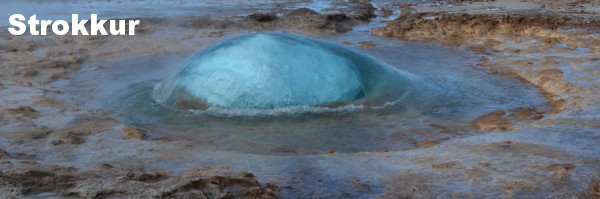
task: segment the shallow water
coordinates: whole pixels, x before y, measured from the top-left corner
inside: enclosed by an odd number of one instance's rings
[[[327,13],[332,12],[334,6],[338,8],[345,6],[334,0],[314,0],[310,1],[302,0],[254,0],[250,1],[244,0],[196,0],[174,1],[150,0],[24,0],[20,1],[15,1],[3,2],[3,6],[0,9],[0,18],[7,19],[13,14],[23,14],[27,19],[36,13],[38,20],[62,20],[71,21],[71,14],[79,14],[79,20],[89,19],[90,14],[98,14],[100,19],[128,18],[153,17],[171,17],[184,16],[188,17],[197,16],[211,16],[220,17],[243,16],[257,12],[271,12],[275,10],[286,10],[304,7],[307,7],[321,13]],[[0,27],[10,26],[8,20],[1,20]]]
[[[241,14],[246,14],[264,8],[275,8],[266,1],[251,1],[253,2],[230,0],[232,1],[202,0],[179,1],[141,0],[122,0],[118,1],[104,0],[53,0],[49,1],[33,0],[27,0],[23,1],[16,1],[4,2],[4,6],[0,8],[0,17],[7,19],[12,14],[21,13],[27,18],[32,15],[37,14],[37,19],[52,20],[64,20],[71,21],[71,14],[79,14],[80,19],[89,19],[90,14],[97,14],[102,18],[154,17],[189,16],[209,16],[216,13],[232,15]],[[8,20],[4,20],[0,22],[0,26],[8,26]],[[170,10],[170,12],[165,12],[165,10]]]
[[[2,167],[5,174],[32,170],[28,165],[75,168],[80,172],[111,178],[124,173],[159,173],[171,176],[184,176],[193,169],[216,168],[224,177],[242,171],[253,173],[262,184],[270,183],[289,187],[276,194],[286,198],[371,198],[403,190],[408,194],[430,192],[441,198],[464,196],[484,198],[517,197],[541,198],[558,191],[585,191],[591,177],[597,176],[599,152],[598,147],[597,106],[588,106],[585,110],[544,115],[543,120],[517,123],[508,131],[477,131],[468,128],[470,120],[491,111],[521,107],[545,108],[544,99],[536,88],[513,78],[492,74],[476,65],[482,55],[472,53],[460,47],[452,47],[426,42],[407,42],[370,36],[369,29],[383,25],[384,18],[376,18],[371,23],[358,26],[345,34],[327,35],[320,39],[334,43],[346,43],[349,47],[377,58],[396,68],[419,75],[438,88],[430,98],[407,106],[403,103],[389,105],[382,108],[371,108],[364,106],[347,106],[335,108],[299,107],[268,110],[245,110],[173,111],[154,102],[151,97],[154,87],[194,52],[121,58],[83,64],[83,70],[70,75],[68,79],[52,83],[50,92],[30,86],[16,89],[11,84],[2,89],[2,107],[31,106],[45,115],[35,120],[43,132],[19,129],[24,125],[14,122],[0,127],[3,137],[0,148],[22,158],[4,157]],[[67,4],[61,12],[47,6],[56,1],[30,0],[5,4],[21,4],[25,8],[37,8],[40,16],[61,17],[75,9],[84,14],[100,4],[101,16],[116,17],[143,17],[147,13],[174,16],[211,15],[215,17],[242,15],[260,10],[264,6],[209,6],[168,6],[176,1],[123,0],[122,6],[114,6],[120,1],[77,1],[90,3],[88,8],[73,8],[77,4]],[[593,57],[589,49],[581,48],[561,54],[523,52],[511,55],[518,59],[549,55]],[[307,6],[318,11],[327,12],[331,6],[328,0],[285,4],[284,9]],[[55,145],[53,141],[66,140],[60,133],[92,133],[80,144],[66,143]],[[562,69],[565,80],[581,81],[582,71],[565,61]],[[34,101],[42,96],[53,99],[56,95],[69,106],[51,105],[51,111]],[[142,139],[124,139],[124,125],[140,128],[147,136]],[[546,171],[547,165],[570,163],[576,166],[568,171]],[[507,193],[506,187],[517,186],[525,182],[525,188],[534,187],[535,191]],[[458,167],[450,169],[437,169],[432,165],[457,161]],[[435,146],[415,149],[420,141],[434,141]],[[360,41],[373,41],[376,47],[360,47]],[[598,80],[593,73],[584,74],[590,84]],[[579,67],[594,68],[597,61],[583,63]],[[44,134],[47,129],[57,130],[46,137],[41,138],[35,133]],[[197,39],[210,43],[218,42],[215,38],[202,37]],[[79,123],[97,123],[101,130]],[[114,165],[112,169],[98,168],[102,164]],[[506,47],[525,48],[517,42]],[[473,176],[477,171],[486,173],[481,177]],[[135,7],[152,1],[157,4]],[[376,5],[390,0],[374,0]],[[169,13],[157,8],[170,8]],[[397,11],[387,20],[399,15]],[[57,0],[61,2],[77,2],[69,0]],[[226,37],[236,36],[226,32]],[[427,189],[415,192],[415,188]]]
[[[396,151],[414,148],[417,142],[425,140],[442,140],[465,136],[461,129],[468,127],[468,122],[483,114],[497,110],[524,107],[544,107],[544,99],[534,87],[509,77],[495,75],[475,66],[474,56],[469,52],[459,48],[442,46],[434,43],[412,42],[402,42],[350,34],[345,36],[327,37],[327,41],[336,43],[343,40],[368,39],[377,43],[376,47],[367,49],[349,46],[379,59],[394,67],[419,75],[439,89],[422,92],[435,94],[407,105],[401,102],[376,108],[354,105],[333,108],[301,106],[264,110],[236,110],[178,111],[166,108],[155,102],[152,96],[155,86],[191,54],[183,54],[129,58],[89,64],[83,71],[73,76],[70,83],[65,85],[66,93],[75,93],[79,102],[87,108],[112,111],[125,122],[148,130],[149,139],[189,140],[193,142],[195,150],[226,151],[254,154],[321,154],[330,152],[343,153],[354,153],[368,151]]]

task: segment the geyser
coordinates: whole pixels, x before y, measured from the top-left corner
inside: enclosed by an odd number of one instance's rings
[[[244,109],[265,109],[290,106],[326,106],[348,104],[380,105],[397,100],[409,94],[415,87],[416,76],[391,68],[371,57],[340,46],[300,36],[280,33],[259,33],[246,35],[224,41],[200,51],[190,58],[158,86],[154,99],[166,106],[181,109],[205,109],[213,107]]]

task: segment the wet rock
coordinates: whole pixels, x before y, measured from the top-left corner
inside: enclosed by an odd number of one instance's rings
[[[562,192],[560,193],[555,193],[547,197],[547,199],[577,199],[588,198],[588,196],[584,194],[572,192]]]
[[[360,44],[359,45],[362,47],[369,48],[374,47],[377,45],[372,41],[362,41],[358,43]]]
[[[28,69],[28,70],[23,71],[21,75],[23,77],[31,77],[35,76],[39,74],[37,70],[32,69]]]
[[[559,9],[567,9],[580,8],[584,6],[600,6],[600,2],[587,0],[557,0],[553,1],[533,0],[527,0],[530,1],[540,3],[542,4],[542,7],[552,8]]]
[[[298,16],[315,15],[319,15],[319,13],[313,10],[306,8],[300,8],[293,10],[286,15],[289,16]]]
[[[35,102],[36,105],[40,106],[51,107],[55,107],[66,108],[66,107],[63,101],[51,98],[49,98],[43,97],[36,101]]]
[[[141,175],[130,178],[130,180],[138,181],[146,183],[154,183],[165,180],[169,177],[162,174],[141,174]]]
[[[147,174],[135,175],[127,172],[122,179],[100,178],[97,174],[89,173],[76,173],[78,169],[50,168],[51,169],[33,170],[22,173],[6,174],[0,173],[0,196],[7,196],[2,191],[9,189],[13,192],[10,196],[16,195],[21,196],[47,192],[51,192],[61,197],[90,198],[115,197],[138,198],[259,198],[277,198],[273,191],[280,186],[274,185],[262,186],[252,177],[232,177],[220,176],[208,177],[204,176],[182,177],[173,177],[162,174]],[[68,174],[58,174],[59,172]]]
[[[223,36],[224,35],[222,31],[217,31],[215,32],[210,32],[208,35],[208,37],[214,38],[218,38]]]
[[[484,152],[489,154],[502,155],[509,155],[513,158],[519,158],[517,157],[527,158],[531,158],[537,156],[543,157],[560,158],[565,158],[570,157],[565,152],[558,149],[554,147],[548,146],[541,144],[536,144],[524,142],[506,141],[497,142],[481,144],[471,147],[471,151]],[[498,165],[493,165],[496,167]]]
[[[385,7],[381,7],[380,9],[381,15],[381,17],[386,18],[393,14],[394,11]]]
[[[153,141],[162,142],[167,142],[172,141],[172,139],[165,137],[157,137],[152,139]]]
[[[258,22],[269,22],[273,21],[277,19],[277,16],[273,13],[256,13],[248,16],[249,19],[254,20]]]
[[[386,189],[388,190],[382,198],[435,198],[432,188],[429,184],[431,176],[428,176],[421,173],[402,173],[400,174],[391,174],[389,181],[386,185]]]
[[[440,143],[437,141],[423,140],[425,141],[418,142],[417,145],[418,148],[430,148]]]
[[[560,43],[560,40],[559,40],[555,38],[545,38],[543,39],[542,40],[542,44],[546,45],[550,45],[552,46],[556,45]]]
[[[244,178],[248,177],[252,178],[255,177],[254,174],[246,172],[242,172],[237,176]]]
[[[10,108],[2,110],[3,113],[5,114],[12,115],[16,115],[25,117],[30,118],[34,118],[38,116],[38,111],[28,106],[19,106],[16,108]]]
[[[368,21],[373,18],[377,17],[378,16],[374,13],[376,12],[376,8],[369,2],[368,1],[362,2],[358,1],[360,2],[355,2],[354,6],[354,10],[350,16],[352,18],[358,20],[364,21]]]
[[[346,21],[350,19],[351,18],[344,14],[329,14],[331,15],[326,15],[326,19],[329,21],[342,22]]]
[[[367,21],[376,16],[374,13],[375,9],[370,3],[360,2],[355,2],[347,12],[343,12],[331,14],[320,14],[307,8],[300,8],[292,11],[274,21],[276,27],[284,28],[297,29],[309,31],[320,30],[324,30],[342,33],[351,30],[353,26]]]
[[[483,167],[490,167],[491,165],[491,163],[487,162],[482,162],[484,163],[479,163],[476,165]]]
[[[573,164],[567,163],[565,164],[549,164],[544,167],[544,168],[546,171],[559,173],[561,174],[569,171],[573,169],[576,166]]]
[[[87,134],[86,133],[78,132],[74,132],[70,131],[70,133],[69,131],[64,139],[67,143],[77,145],[85,143],[85,136],[87,136]]]
[[[560,100],[552,100],[548,102],[551,106],[553,108],[548,112],[554,114],[562,112],[564,110],[564,106],[565,108],[567,102],[563,99],[558,99]]]
[[[589,192],[587,193],[593,197],[595,197],[600,198],[600,179],[595,179],[590,185],[587,192]]]
[[[595,199],[600,198],[600,179],[594,179],[588,187],[587,190],[580,192],[563,192],[555,193],[549,196],[548,199]]]
[[[249,190],[245,191],[243,196],[249,198],[258,198],[271,199],[278,198],[275,194],[262,188],[258,187],[253,187],[255,188],[250,188]]]
[[[557,34],[549,34],[539,29],[543,29],[552,31],[560,27],[600,27],[600,21],[587,21],[583,18],[573,17],[566,17],[558,15],[530,14],[513,14],[509,15],[487,14],[444,13],[415,13],[413,14],[403,13],[400,17],[388,23],[386,27],[373,29],[372,33],[378,35],[391,36],[401,38],[414,38],[418,37],[423,38],[434,38],[442,36],[460,38],[479,37],[498,34],[505,35],[526,35],[548,37],[557,36]]]
[[[502,191],[507,194],[514,194],[520,192],[532,192],[539,191],[539,188],[535,184],[527,182],[517,181],[512,181],[512,182],[505,183],[508,184],[503,187]]]
[[[452,162],[438,163],[432,164],[431,168],[432,167],[434,169],[450,169],[454,168],[458,166],[458,162],[454,162],[454,161]]]
[[[61,139],[55,139],[51,141],[51,144],[54,145],[59,145],[64,143],[65,142]]]
[[[141,140],[146,138],[146,137],[145,133],[141,130],[137,128],[126,126],[122,128],[122,131],[126,133],[126,135],[122,138],[126,140],[131,139],[136,139]]]
[[[490,53],[489,54],[484,46],[469,46],[468,49],[476,53],[480,54],[489,55]],[[482,57],[482,59],[486,59],[488,58]]]
[[[71,166],[67,167],[59,166],[51,166],[46,169],[47,172],[55,173],[60,172],[76,172],[80,170],[76,168]]]
[[[235,178],[224,176],[214,176],[210,178],[208,178],[216,184],[222,187],[223,186],[234,184],[238,184],[242,186],[250,187],[259,186],[260,184],[254,179],[250,177]]]
[[[105,170],[113,168],[114,167],[110,164],[109,164],[103,163],[105,164],[100,164],[98,167]]]
[[[559,69],[542,69],[544,70],[539,70],[535,72],[535,75],[539,77],[543,77],[541,76],[547,77],[551,77],[558,78],[562,79],[563,71]]]
[[[543,112],[538,111],[534,109],[528,108],[519,108],[511,110],[506,118],[510,120],[523,121],[525,121],[538,120],[543,118]]]
[[[33,129],[29,129],[17,130],[11,133],[15,133],[11,135],[6,135],[8,139],[13,141],[12,142],[19,144],[32,141],[34,140],[43,139],[47,137],[48,135],[52,133],[53,132],[44,128],[35,128]],[[29,125],[33,125],[35,124],[27,123],[23,123]]]
[[[465,172],[465,177],[469,178],[470,179],[474,179],[481,178],[489,174],[488,173],[488,172],[482,170],[477,168],[473,168],[475,169],[466,169]]]
[[[478,129],[483,130],[506,130],[510,127],[512,126],[509,122],[505,117],[506,113],[505,111],[495,111],[480,117],[471,122],[472,125]]]
[[[26,171],[28,172],[5,175],[4,180],[8,183],[23,188],[19,191],[24,194],[31,193],[47,192],[55,190],[64,189],[70,188],[74,186],[74,182],[79,178],[69,175],[58,175],[51,173],[43,171]]]
[[[75,62],[71,62],[60,60],[47,60],[40,62],[39,65],[42,68],[56,69],[63,68],[67,68],[72,65],[76,63]]]
[[[9,156],[9,153],[5,151],[0,149],[0,159],[4,158]]]
[[[266,182],[265,187],[273,191],[278,192],[282,191],[285,188],[291,188],[289,187],[282,187],[274,184],[268,183],[267,184]]]
[[[68,128],[49,132],[45,135],[50,135],[53,139],[50,144],[56,145],[65,144],[63,143],[73,144],[77,145],[85,143],[86,139],[90,134],[98,132],[93,129],[86,125],[87,122],[80,123],[73,123],[72,126],[77,128]],[[98,125],[102,122],[97,121],[96,125]],[[70,130],[72,129],[78,129],[76,130]]]
[[[505,111],[501,110],[495,111],[484,115],[472,121],[471,124],[474,128],[482,130],[490,131],[497,130],[503,131],[508,130],[512,127],[514,123],[519,122],[537,120],[543,118],[543,112],[538,111],[534,109],[528,108],[519,108]]]
[[[574,164],[566,163],[564,164],[550,164],[546,166],[546,170],[551,171],[567,171],[572,170],[575,166]]]

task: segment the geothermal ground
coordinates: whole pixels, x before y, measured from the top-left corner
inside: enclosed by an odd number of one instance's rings
[[[74,13],[94,13],[111,18],[140,19],[141,23],[134,36],[11,36],[4,27],[0,31],[0,198],[425,198],[600,198],[600,0],[397,1],[287,1],[264,3],[260,1],[183,1],[179,2],[155,1],[34,1],[10,2],[1,9],[3,18],[5,13],[36,14],[58,19]],[[210,113],[167,114],[150,106],[152,88],[197,50],[223,40],[248,33],[270,31],[303,35],[342,45],[379,59],[394,67],[420,75],[448,93],[425,105],[424,113],[404,107],[397,109],[367,109],[359,107],[318,107],[314,109],[235,114]]]

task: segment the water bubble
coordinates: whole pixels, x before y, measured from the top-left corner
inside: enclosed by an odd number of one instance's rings
[[[163,105],[179,109],[207,109],[212,107],[240,109],[267,109],[296,106],[325,106],[356,105],[379,106],[396,101],[416,92],[421,92],[424,84],[416,75],[395,69],[378,60],[345,47],[301,36],[279,33],[259,33],[241,36],[224,41],[200,51],[187,60],[157,87],[154,98]]]

